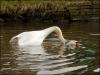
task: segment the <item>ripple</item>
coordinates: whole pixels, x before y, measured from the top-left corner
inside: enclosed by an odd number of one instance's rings
[[[27,75],[34,75],[34,72],[37,72],[37,75],[40,75],[63,74],[61,73],[65,74],[70,75],[74,74],[79,75],[83,74],[86,75],[85,73],[88,73],[90,71],[94,73],[95,72],[99,72],[98,69],[99,68],[97,62],[98,64],[99,55],[99,51],[97,53],[97,50],[99,50],[99,39],[100,34],[99,33],[95,33],[94,31],[90,33],[90,32],[83,31],[81,32],[78,26],[75,25],[75,27],[79,29],[78,32],[75,28],[75,30],[66,31],[66,27],[65,29],[64,36],[65,38],[70,40],[74,39],[80,41],[81,43],[81,48],[77,49],[71,50],[66,49],[66,47],[60,47],[60,44],[58,39],[56,38],[47,38],[44,42],[46,44],[47,44],[46,49],[44,46],[40,47],[42,46],[31,47],[33,46],[20,48],[16,47],[15,48],[17,49],[9,49],[8,41],[15,33],[10,32],[11,35],[11,33],[14,34],[10,36],[8,32],[2,35],[7,36],[7,37],[0,36],[1,39],[3,43],[2,44],[3,47],[1,51],[2,51],[1,60],[1,66],[0,74],[9,75],[16,75],[20,74]],[[52,43],[52,45],[50,46],[45,42],[46,41]],[[16,34],[17,34],[24,30],[20,30],[22,31],[16,32]],[[7,29],[4,29],[4,33],[5,31]],[[8,37],[9,36],[11,37]]]
[[[92,70],[95,72],[100,72],[100,68],[96,68],[98,69]]]
[[[84,68],[88,67],[86,66],[88,65],[85,65],[81,66],[70,67],[59,69],[58,69],[51,71],[47,70],[43,71],[39,71],[37,74],[37,75],[41,75],[45,74],[43,75],[54,74],[60,74],[73,71],[78,70]]]

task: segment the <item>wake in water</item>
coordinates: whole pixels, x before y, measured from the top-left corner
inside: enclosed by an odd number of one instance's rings
[[[24,68],[33,69],[37,71],[37,75],[47,75],[62,74],[72,72],[74,72],[78,70],[84,71],[85,70],[86,72],[88,65],[84,64],[76,64],[76,60],[77,62],[76,58],[77,54],[73,51],[75,50],[69,50],[68,48],[68,51],[71,51],[66,54],[64,54],[66,51],[67,47],[66,47],[62,45],[63,46],[58,46],[58,50],[55,48],[57,48],[57,44],[51,45],[54,47],[52,48],[47,48],[49,49],[42,47],[44,46],[34,46],[18,47],[14,47],[16,48],[15,53],[16,54],[17,54],[16,62],[17,64],[17,68],[23,69]],[[57,53],[56,54],[52,54],[51,52],[51,55],[48,51],[50,50],[57,50]],[[83,71],[82,73],[84,73]]]
[[[52,75],[59,74],[57,75],[64,74],[75,74],[79,75],[84,74],[87,72],[88,72],[89,68],[92,68],[88,65],[94,60],[95,60],[94,53],[95,55],[95,51],[89,48],[88,49],[87,43],[88,45],[87,41],[81,44],[81,46],[78,50],[77,48],[75,49],[69,49],[65,46],[64,45],[60,45],[57,41],[58,40],[52,40],[50,38],[50,42],[51,41],[52,45],[48,44],[47,44],[44,46],[33,46],[19,47],[15,47],[15,51],[16,57],[17,55],[16,62],[17,66],[16,69],[23,69],[34,70],[36,71],[36,75]],[[49,41],[49,40],[45,40],[48,41]],[[52,44],[52,41],[54,41],[53,42]]]

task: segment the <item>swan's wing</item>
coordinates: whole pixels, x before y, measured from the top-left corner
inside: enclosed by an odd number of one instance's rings
[[[16,36],[15,36],[9,41],[12,42],[16,41],[17,43],[17,44],[21,46],[21,45],[25,45],[23,46],[28,45],[41,45],[43,41],[47,35],[46,36],[46,32],[45,32],[41,30],[42,31],[33,31],[25,32],[21,33]],[[16,39],[17,39],[18,40],[16,40]]]
[[[26,32],[22,33],[19,37],[18,44],[21,45],[38,45],[42,43],[45,37],[43,32],[41,31],[32,31],[30,32]]]

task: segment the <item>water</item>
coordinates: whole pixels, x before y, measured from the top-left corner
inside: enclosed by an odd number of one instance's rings
[[[99,47],[100,36],[99,29],[99,23],[94,21],[95,22],[74,22],[70,24],[66,23],[67,22],[61,23],[52,23],[44,22],[45,23],[36,22],[23,24],[21,23],[11,23],[1,24],[0,35],[1,45],[0,49],[1,48],[0,52],[1,52],[0,58],[1,62],[0,69],[0,75],[39,75],[78,75],[83,75],[90,74],[88,75],[95,74],[99,74],[98,72],[94,72],[94,70],[100,67],[99,58],[100,60],[99,52],[100,54]],[[81,48],[76,49],[72,50],[68,50],[65,46],[60,46],[60,45],[57,38],[52,35],[44,41],[44,46],[27,47],[21,48],[12,48],[10,44],[9,45],[9,40],[14,36],[22,32],[27,31],[37,30],[46,28],[54,25],[58,25],[62,29],[64,37],[67,39],[73,40],[77,40],[81,42]]]

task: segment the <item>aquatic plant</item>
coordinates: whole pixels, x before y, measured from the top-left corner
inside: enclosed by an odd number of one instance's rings
[[[82,1],[76,0],[54,0],[56,1],[50,0],[12,0],[14,1],[10,0],[1,0],[0,5],[0,18],[4,20],[17,20],[19,19],[25,21],[32,19],[47,20],[51,20],[55,21],[62,20],[67,20],[71,21],[73,17],[82,17],[86,18],[83,16],[92,16],[90,15],[94,13],[92,12],[91,12],[93,7],[93,1],[91,0],[80,0]],[[97,3],[95,2],[99,0],[97,0],[95,1],[94,2]],[[97,14],[99,13],[97,12],[96,12]]]

